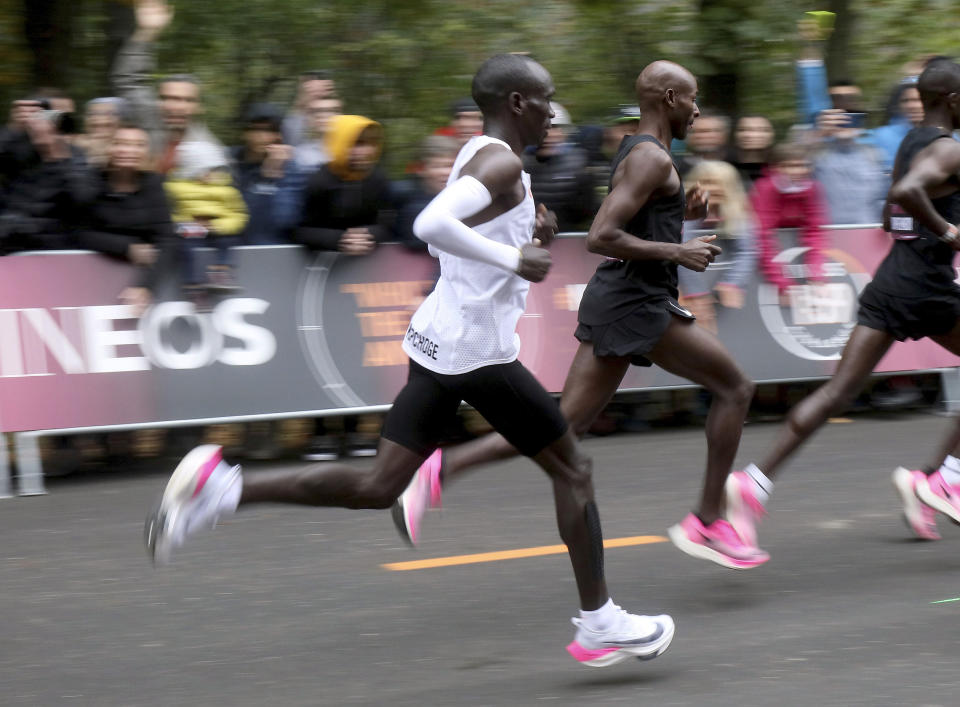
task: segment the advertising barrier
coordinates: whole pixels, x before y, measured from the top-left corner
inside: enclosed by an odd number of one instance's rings
[[[28,476],[27,492],[42,492],[33,448],[27,443],[45,431],[130,426],[201,424],[216,420],[306,416],[380,409],[389,404],[406,379],[407,359],[400,346],[411,315],[436,277],[436,260],[389,243],[363,258],[311,252],[297,246],[238,248],[236,269],[243,293],[216,301],[210,313],[198,314],[171,282],[140,320],[116,298],[133,277],[131,267],[96,254],[80,252],[38,253],[0,259],[0,431],[29,434],[18,436],[21,477]],[[787,277],[797,281],[786,304],[773,286],[756,279],[748,288],[743,308],[717,311],[718,335],[751,378],[764,381],[827,377],[855,323],[857,296],[890,246],[889,236],[878,229],[834,230],[821,283],[806,284],[801,248],[786,247],[777,257]],[[545,282],[531,286],[526,313],[520,321],[521,359],[550,391],[560,391],[578,342],[573,337],[580,296],[601,257],[587,253],[581,237],[559,238],[551,247],[555,264]],[[957,366],[957,359],[930,341],[896,343],[877,371],[929,370]],[[624,391],[689,384],[656,368],[630,368],[622,387]],[[0,466],[7,451],[0,448]]]

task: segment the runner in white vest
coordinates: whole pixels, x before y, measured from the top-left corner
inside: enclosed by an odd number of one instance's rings
[[[409,377],[384,423],[376,461],[371,470],[330,463],[297,470],[242,477],[239,467],[224,463],[220,446],[206,445],[192,450],[173,473],[158,507],[148,516],[145,532],[148,553],[161,564],[196,530],[213,527],[219,515],[233,513],[241,505],[266,502],[357,508],[390,508],[435,448],[445,428],[464,400],[471,405],[520,452],[532,458],[552,478],[559,532],[569,551],[580,596],[581,616],[572,620],[578,630],[567,651],[584,665],[607,666],[631,657],[650,659],[663,653],[672,641],[675,627],[670,616],[638,616],[625,612],[609,598],[604,577],[602,534],[591,480],[591,460],[584,455],[554,399],[516,359],[520,343],[514,329],[524,308],[529,282],[541,282],[551,266],[549,252],[541,248],[556,232],[556,218],[544,208],[536,211],[519,155],[526,146],[542,142],[553,116],[549,101],[554,91],[549,73],[531,58],[511,54],[493,56],[482,65],[473,80],[473,97],[484,113],[484,135],[465,144],[445,189],[427,206],[414,225],[414,231],[440,259],[441,275],[437,288],[416,313],[404,339],[404,348],[411,357]],[[422,515],[407,506],[399,506],[396,521],[413,543],[418,529],[408,519]]]

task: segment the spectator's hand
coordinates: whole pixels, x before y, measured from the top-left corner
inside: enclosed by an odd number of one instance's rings
[[[703,189],[699,181],[686,192],[686,219],[699,219],[706,216],[709,199],[709,192]]]
[[[266,147],[266,156],[261,166],[261,174],[264,178],[271,179],[281,179],[284,175],[284,168],[286,164],[293,156],[293,147],[283,144],[273,144]]]
[[[132,307],[135,317],[140,318],[146,309],[152,303],[152,295],[150,289],[143,287],[127,287],[121,293],[119,297],[121,303]]]
[[[558,224],[555,212],[547,209],[545,205],[541,203],[537,206],[536,218],[533,235],[536,240],[540,242],[536,245],[549,245],[558,231]]]
[[[27,130],[27,125],[34,116],[41,111],[40,101],[31,100],[18,100],[13,102],[9,120],[9,127],[14,130],[23,131]]]
[[[714,288],[720,305],[726,308],[739,309],[743,308],[745,301],[744,291],[740,288],[733,285],[725,284],[719,284]]]
[[[343,254],[355,256],[360,255],[365,255],[373,251],[375,244],[375,240],[367,228],[351,228],[346,230],[339,242],[339,249]]]
[[[57,133],[56,129],[52,122],[38,113],[34,113],[26,123],[26,131],[34,147],[43,160],[48,162],[68,159],[70,155],[69,147],[63,136]]]
[[[128,247],[127,254],[128,260],[133,264],[139,266],[149,266],[154,264],[157,258],[157,250],[152,244],[146,243],[133,243]]]
[[[828,109],[820,112],[816,119],[816,126],[818,131],[823,138],[831,137],[837,134],[838,132],[847,128],[849,123],[849,118],[845,110],[839,109]]]
[[[135,11],[137,28],[134,34],[134,39],[141,42],[153,42],[162,31],[168,27],[174,17],[174,9],[164,0],[136,0]]]
[[[721,251],[720,246],[713,245],[712,241],[716,240],[716,235],[698,237],[679,245],[674,260],[678,265],[697,272],[703,272]]]
[[[549,251],[536,245],[530,243],[524,245],[521,249],[521,258],[516,272],[520,277],[531,282],[540,282],[546,277],[552,264],[552,260]]]

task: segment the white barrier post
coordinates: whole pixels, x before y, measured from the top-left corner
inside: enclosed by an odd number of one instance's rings
[[[11,498],[11,473],[5,433],[0,432],[0,498]]]
[[[18,495],[25,496],[46,494],[43,477],[42,465],[38,442],[38,438],[35,434],[22,432],[15,435],[15,445],[17,453],[18,481]]]
[[[955,413],[960,411],[960,367],[941,370],[941,379],[943,394],[943,402],[944,408],[947,413]]]

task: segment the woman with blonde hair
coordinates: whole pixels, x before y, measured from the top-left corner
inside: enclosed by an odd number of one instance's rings
[[[717,333],[716,304],[730,308],[743,308],[745,298],[745,289],[756,266],[756,233],[754,217],[747,196],[736,168],[725,162],[708,160],[696,164],[687,175],[687,188],[697,184],[709,194],[708,211],[704,219],[684,222],[684,241],[706,233],[718,235],[715,243],[723,250],[705,272],[697,272],[683,268],[679,270],[679,286],[682,304],[693,312],[702,327]]]

